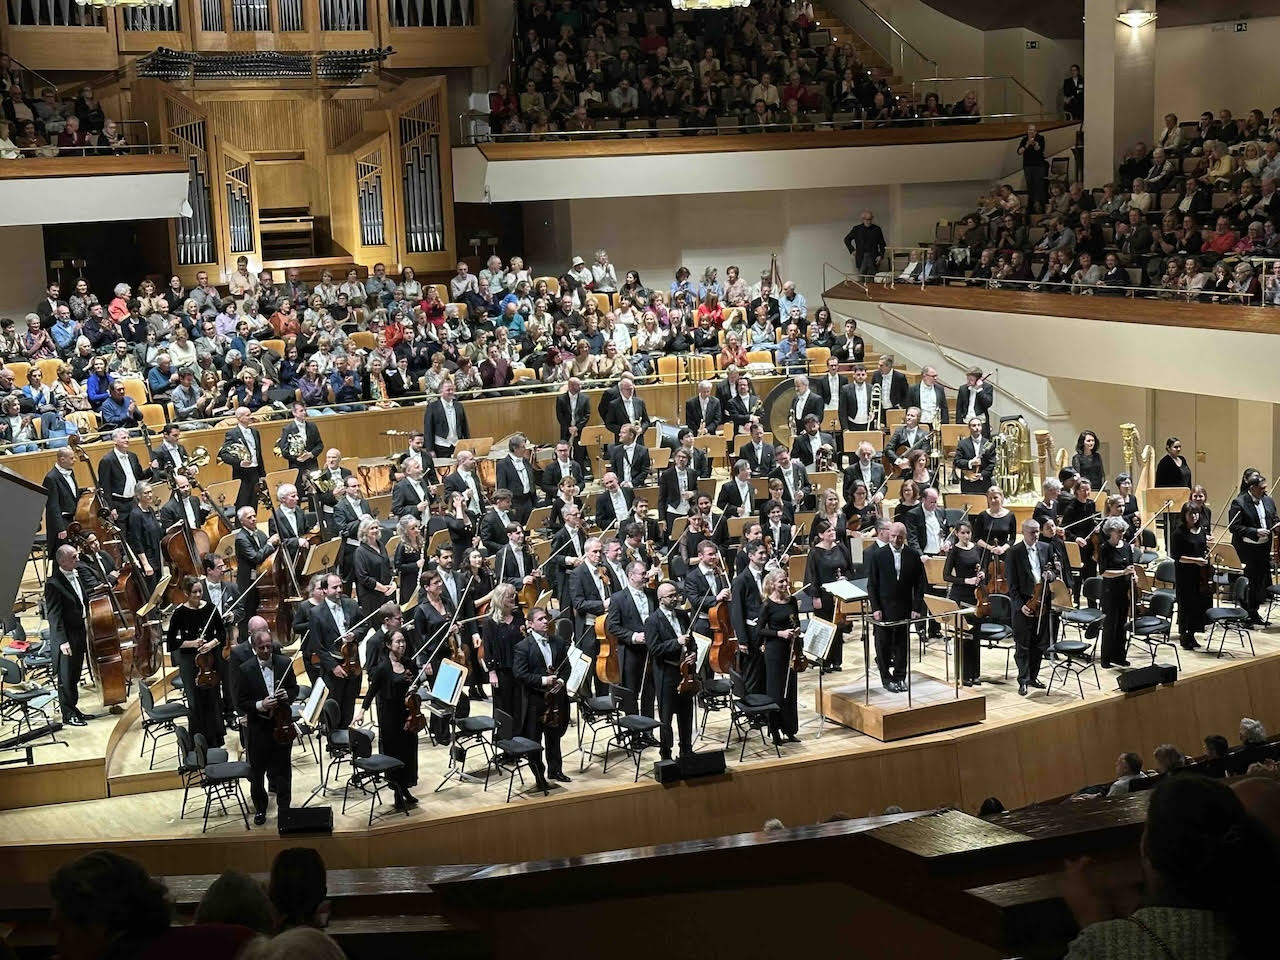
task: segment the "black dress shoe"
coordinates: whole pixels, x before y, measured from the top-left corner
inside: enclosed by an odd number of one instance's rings
[[[571,782],[571,778],[566,775],[561,771],[549,775],[551,779],[563,783],[567,783]]]
[[[1024,683],[1020,683],[1018,689],[1018,696],[1027,696],[1028,692],[1028,686]]]
[[[794,734],[788,734],[785,739],[787,743],[800,743],[801,741],[799,737]]]
[[[1122,659],[1114,661],[1114,665],[1125,667],[1129,667],[1131,663],[1127,660]]]
[[[88,721],[97,718],[98,714],[90,713],[85,713],[76,709],[76,715],[82,720]]]
[[[1041,682],[1037,679],[1033,679],[1028,681],[1028,686],[1038,689],[1046,689],[1045,684]]]
[[[87,726],[87,722],[78,715],[72,715],[64,718],[64,725],[80,727]]]
[[[545,794],[551,789],[552,785],[548,783],[545,779],[541,779],[535,782],[535,788],[541,791]]]
[[[267,816],[265,812],[259,812],[254,814],[254,824],[260,826],[266,823]]]

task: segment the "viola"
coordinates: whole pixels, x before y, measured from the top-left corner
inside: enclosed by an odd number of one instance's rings
[[[291,704],[286,700],[280,700],[275,705],[272,710],[274,724],[273,737],[276,743],[282,745],[290,745],[297,739],[297,731],[293,720]]]
[[[359,657],[359,641],[349,632],[340,643],[339,653],[342,659],[341,665],[348,678],[357,677],[362,673]]]
[[[216,687],[219,681],[217,655],[213,649],[196,654],[195,661],[197,672],[195,683],[199,688],[206,689]]]
[[[1057,562],[1051,560],[1039,582],[1035,584],[1032,596],[1026,603],[1026,607],[1030,612],[1030,616],[1034,617],[1038,615],[1044,599],[1045,592],[1048,588],[1047,585],[1057,578]]]
[[[596,675],[601,682],[613,685],[621,683],[622,679],[620,652],[610,637],[605,625],[607,615],[601,614],[595,618],[594,628],[599,647],[595,663]],[[600,572],[601,579],[607,582],[602,568]]]
[[[419,693],[419,685],[416,681],[410,688],[405,700],[406,719],[403,728],[406,733],[419,734],[427,725],[427,720],[422,711],[422,699]]]
[[[558,678],[554,671],[547,675],[554,681],[547,687],[544,696],[544,707],[541,719],[542,725],[547,728],[559,728],[562,724],[562,715],[559,692],[555,688],[555,682]]]
[[[989,597],[993,594],[1008,594],[1008,584],[1004,577],[1004,564],[999,556],[993,555],[984,572],[984,578],[975,589],[975,615],[979,620],[990,616],[990,606]]]

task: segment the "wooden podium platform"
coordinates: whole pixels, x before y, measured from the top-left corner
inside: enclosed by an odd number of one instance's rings
[[[887,742],[978,723],[986,719],[986,697],[970,688],[961,687],[958,698],[954,686],[920,673],[912,672],[912,706],[908,707],[906,694],[892,694],[875,685],[871,688],[869,704],[865,699],[865,688],[861,682],[826,688],[816,698],[816,709],[828,719],[856,730],[883,742]]]

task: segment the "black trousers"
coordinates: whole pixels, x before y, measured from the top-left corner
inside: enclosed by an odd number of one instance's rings
[[[741,666],[744,687],[747,693],[766,693],[766,673],[764,656],[759,649],[759,644],[754,642],[749,638],[739,638],[739,662]]]
[[[770,726],[772,734],[795,735],[798,730],[797,690],[798,678],[796,672],[790,669],[791,641],[770,640],[765,643],[764,661],[766,676],[766,693],[781,709],[771,717]]]
[[[1012,622],[1014,630],[1015,646],[1014,658],[1018,669],[1018,680],[1021,685],[1037,679],[1043,656],[1049,644],[1051,625],[1049,616],[1045,614],[1029,618],[1023,615],[1020,608],[1014,608]]]
[[[1269,548],[1265,545],[1260,547],[1250,546],[1245,553],[1241,554],[1241,559],[1244,565],[1244,574],[1248,580],[1250,586],[1246,608],[1251,615],[1257,615],[1260,607],[1267,602],[1266,592],[1271,583],[1270,556]]]
[[[658,707],[660,724],[660,755],[662,759],[670,759],[672,755],[673,738],[672,717],[676,718],[679,731],[679,752],[682,756],[692,752],[692,743],[694,704],[694,696],[686,694],[681,696],[673,684],[663,684],[658,693]]]
[[[60,711],[64,720],[76,715],[79,696],[78,687],[81,674],[83,670],[86,647],[85,640],[70,641],[71,654],[62,654],[60,642],[53,645],[52,662],[57,683]]]
[[[536,495],[532,490],[529,494],[513,492],[512,501],[512,513],[516,521],[522,526],[526,524],[533,509]]]
[[[910,639],[908,624],[886,628],[878,625],[874,627],[876,656],[882,683],[886,683],[890,680],[901,682],[906,681]]]
[[[1044,209],[1045,198],[1044,189],[1047,171],[1043,165],[1023,166],[1028,194],[1027,212],[1038,212]]]
[[[492,703],[494,712],[500,710],[514,718],[518,716],[517,712],[520,708],[519,689],[512,670],[506,667],[498,667],[494,670],[498,678],[498,684],[492,687]]]
[[[531,738],[543,744],[543,753],[541,757],[535,756],[530,758],[530,765],[539,780],[562,773],[562,762],[561,739],[565,730],[558,728],[550,728],[538,722],[538,736]]]
[[[594,618],[588,617],[586,622],[579,631],[577,645],[579,649],[594,661],[599,652],[599,642],[594,631]],[[609,692],[608,684],[601,680],[593,666],[579,691],[584,696],[606,696]]]
[[[1104,666],[1111,664],[1124,659],[1127,645],[1126,623],[1130,614],[1129,579],[1127,577],[1104,580],[1102,598],[1103,619],[1100,658]]]
[[[345,729],[351,725],[354,716],[356,700],[359,694],[361,682],[361,676],[341,678],[331,673],[325,673],[324,680],[329,692],[329,697],[333,699],[339,704],[340,712],[341,728]]]
[[[291,805],[291,744],[277,744],[270,729],[255,723],[247,732],[247,753],[251,771],[250,780],[251,799],[256,813],[266,813],[268,797],[264,781],[269,782],[276,797],[278,810],[288,809]]]
[[[652,664],[647,662],[647,649],[643,646],[627,645],[622,652],[623,686],[632,694],[622,706],[626,713],[639,713],[653,719],[655,710],[655,687]]]
[[[242,476],[235,503],[235,507],[237,511],[243,506],[257,506],[258,476],[254,475]]]

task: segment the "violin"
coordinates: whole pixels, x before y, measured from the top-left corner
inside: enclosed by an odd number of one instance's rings
[[[544,707],[541,719],[542,725],[547,728],[559,728],[562,724],[562,715],[559,694],[555,686],[555,682],[558,678],[554,671],[547,675],[553,679],[552,685],[547,686],[544,696]]]
[[[410,688],[406,696],[404,704],[406,713],[406,719],[403,728],[405,732],[417,735],[428,725],[426,718],[422,711],[422,699],[419,693],[421,673]]]
[[[342,659],[341,665],[348,678],[357,677],[362,673],[359,657],[359,641],[349,632],[340,643],[339,653]]]
[[[702,686],[702,682],[697,673],[697,648],[691,636],[686,635],[684,648],[685,654],[680,661],[680,677],[677,687],[677,692],[682,695],[692,695],[698,693]]]
[[[195,662],[197,673],[195,681],[197,686],[203,689],[208,689],[218,686],[219,678],[217,663],[217,656],[213,650],[196,653]]]
[[[789,626],[792,631],[791,644],[792,642],[790,669],[797,674],[806,670],[809,664],[804,652],[797,613],[794,606],[790,615]]]
[[[1030,612],[1030,616],[1034,617],[1038,615],[1043,601],[1047,585],[1058,578],[1057,561],[1050,561],[1045,570],[1039,582],[1036,583],[1031,597],[1025,605]]]
[[[1008,594],[1008,585],[1004,575],[1004,564],[999,556],[993,555],[984,572],[983,580],[975,587],[975,616],[980,619],[990,617],[990,608],[989,597],[993,594]]]

